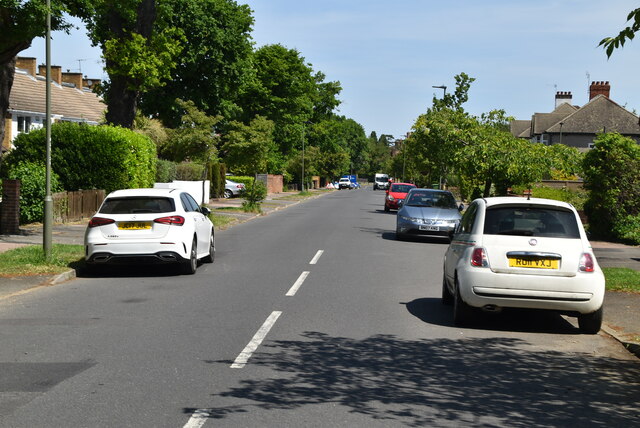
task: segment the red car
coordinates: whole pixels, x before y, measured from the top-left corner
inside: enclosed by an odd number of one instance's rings
[[[404,200],[407,194],[411,189],[416,187],[416,185],[411,183],[391,183],[389,190],[386,191],[384,210],[385,212],[389,212],[391,209],[398,210],[399,208],[398,202]]]

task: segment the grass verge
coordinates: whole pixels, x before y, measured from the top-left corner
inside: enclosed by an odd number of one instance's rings
[[[55,244],[52,247],[51,260],[45,260],[43,247],[39,245],[30,245],[23,247],[13,249],[0,254],[0,276],[19,276],[42,275],[52,275],[62,273],[72,268],[75,268],[84,263],[84,247],[81,245]]]
[[[640,272],[629,268],[603,268],[606,280],[606,289],[610,291],[620,291],[640,293]]]
[[[230,226],[238,220],[230,216],[212,213],[209,217],[213,224],[215,230],[224,230]]]

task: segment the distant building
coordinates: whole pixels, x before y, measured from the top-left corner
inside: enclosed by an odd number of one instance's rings
[[[640,143],[640,125],[638,116],[619,105],[610,99],[610,92],[611,88],[609,82],[592,82],[589,89],[590,99],[588,103],[581,107],[573,105],[571,92],[556,92],[556,109],[550,113],[534,113],[531,120],[515,120],[510,123],[511,132],[514,136],[549,145],[554,144],[563,144],[585,150],[592,148],[597,134],[605,132],[616,132],[634,139]]]
[[[44,127],[46,111],[46,69],[45,65],[40,65],[36,73],[36,58],[17,57],[14,80],[10,95],[10,103],[5,122],[5,135],[2,144],[2,151],[12,149],[12,142],[18,134]],[[106,105],[98,95],[91,90],[100,83],[99,79],[88,79],[83,77],[81,73],[63,72],[60,66],[51,66],[51,104],[52,122],[63,121],[80,122],[95,125],[103,121]]]

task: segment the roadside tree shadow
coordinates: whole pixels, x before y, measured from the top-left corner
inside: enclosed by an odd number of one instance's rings
[[[579,353],[567,353],[538,349],[522,339],[501,337],[449,339],[445,338],[409,340],[392,335],[375,335],[361,340],[345,337],[335,337],[319,332],[309,331],[302,334],[300,340],[283,340],[266,343],[250,362],[261,370],[268,369],[273,372],[272,378],[240,380],[239,385],[217,394],[212,394],[212,399],[224,397],[236,400],[233,405],[206,408],[206,418],[220,420],[257,409],[268,411],[294,411],[306,406],[327,404],[345,407],[350,412],[386,425],[425,426],[501,426],[520,427],[543,426],[636,426],[640,413],[636,400],[640,395],[640,365],[635,360],[620,360]],[[211,364],[230,364],[230,361],[207,361]],[[183,408],[184,413],[193,413],[194,408]]]

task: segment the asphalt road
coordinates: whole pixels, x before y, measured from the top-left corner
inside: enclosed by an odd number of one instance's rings
[[[580,335],[573,320],[554,315],[522,312],[478,317],[476,328],[460,329],[452,325],[451,308],[440,304],[442,258],[447,244],[425,240],[395,241],[395,215],[382,212],[383,192],[359,190],[335,192],[218,233],[216,263],[200,266],[195,276],[180,276],[170,269],[135,267],[83,278],[0,301],[0,427],[155,427],[500,426],[634,426],[640,418],[637,400],[640,395],[640,362],[607,335]]]

